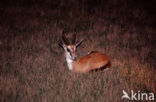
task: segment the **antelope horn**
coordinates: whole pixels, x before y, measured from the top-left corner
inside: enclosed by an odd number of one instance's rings
[[[69,42],[66,37],[65,35],[65,31],[63,29],[62,35],[62,39],[67,46],[69,43]]]
[[[76,35],[77,35],[76,31],[73,35],[72,45],[73,44],[75,44],[76,40]]]

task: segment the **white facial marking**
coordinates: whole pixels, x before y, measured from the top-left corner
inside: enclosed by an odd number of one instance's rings
[[[72,63],[73,61],[69,52],[67,52],[66,57],[68,68],[70,70],[72,70]],[[71,45],[67,46],[67,47],[71,52],[71,46],[69,46]]]
[[[66,55],[67,53],[66,58],[72,59],[69,51],[67,50],[66,53]],[[71,47],[69,46],[67,46],[67,49],[69,49],[71,52]]]
[[[76,48],[74,46],[74,51],[76,51]]]
[[[72,49],[70,45],[66,48],[69,48],[71,50]]]

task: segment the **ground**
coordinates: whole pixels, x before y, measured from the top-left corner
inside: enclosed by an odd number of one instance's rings
[[[0,27],[0,101],[3,102],[62,102],[119,102],[126,102],[129,100],[125,99],[121,100],[122,94],[123,96],[122,89],[129,93],[131,90],[149,93],[156,93],[156,63],[155,65],[156,57],[156,47],[155,43],[156,39],[155,18],[155,14],[153,10],[155,5],[154,0],[147,2],[139,0],[135,2],[132,0],[123,1],[125,0],[108,0],[104,1],[100,0],[96,1],[90,0],[86,1],[78,0],[77,2],[73,0],[53,1],[48,0],[44,1],[27,0],[23,2],[19,0],[15,2],[7,0],[7,1],[1,3]],[[100,51],[108,55],[111,61],[111,67],[104,70],[85,74],[80,74],[69,71],[65,59],[63,49],[59,47],[57,42],[60,38],[63,30],[67,33],[67,37],[70,39],[75,29],[77,30],[78,36],[77,40],[84,39],[84,41],[81,46],[76,50],[79,57],[86,55],[90,51]]]

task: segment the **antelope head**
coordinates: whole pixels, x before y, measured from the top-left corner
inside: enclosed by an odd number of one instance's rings
[[[77,57],[76,54],[76,50],[78,46],[80,46],[83,40],[80,40],[80,41],[76,43],[76,37],[77,33],[76,32],[73,34],[73,38],[71,43],[68,41],[65,35],[65,34],[64,30],[62,33],[62,37],[59,41],[59,45],[63,48],[65,52],[65,56],[67,60],[74,61],[75,61]]]

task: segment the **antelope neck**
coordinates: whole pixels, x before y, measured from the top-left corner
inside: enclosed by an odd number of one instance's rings
[[[71,70],[73,69],[72,64],[73,60],[69,59],[71,58],[66,57],[67,65],[68,65],[68,69]]]

